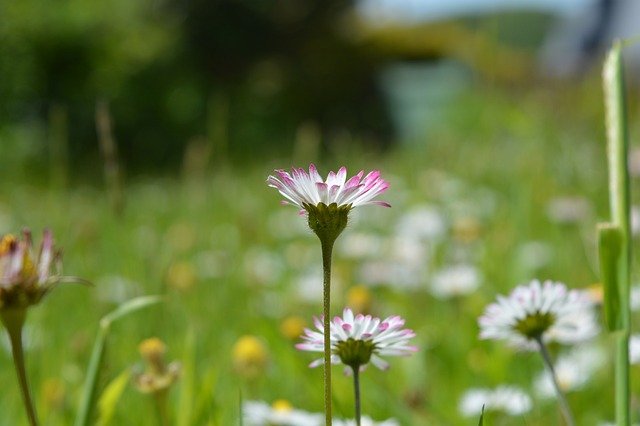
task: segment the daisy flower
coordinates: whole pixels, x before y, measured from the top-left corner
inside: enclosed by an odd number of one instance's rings
[[[459,404],[459,410],[462,415],[466,417],[475,417],[481,415],[483,405],[486,410],[505,412],[510,415],[521,415],[531,410],[532,406],[532,401],[530,396],[518,387],[505,385],[502,385],[494,389],[480,388],[469,389],[462,397]]]
[[[50,271],[52,264],[56,263],[59,258],[59,252],[54,252],[52,236],[50,230],[45,230],[41,247],[37,257],[33,254],[31,233],[27,230],[23,230],[23,240],[19,240],[12,235],[4,235],[0,241],[0,309],[15,307],[23,308],[39,302],[46,292],[57,282],[59,277],[52,275]]]
[[[376,204],[389,207],[389,203],[372,200],[378,195],[385,191],[389,185],[380,175],[380,171],[372,171],[363,178],[365,171],[361,171],[356,175],[347,180],[347,172],[346,167],[341,167],[337,173],[331,171],[326,180],[321,177],[315,166],[311,163],[308,174],[303,168],[292,168],[291,174],[283,170],[275,170],[276,176],[270,175],[267,180],[269,186],[277,189],[289,201],[282,201],[283,204],[295,205],[301,209],[300,214],[308,213],[309,208],[323,204],[327,206],[336,203],[338,208],[343,207],[350,209],[361,205]]]
[[[439,299],[447,299],[459,296],[467,295],[473,292],[479,287],[481,280],[481,275],[478,269],[472,265],[460,264],[447,267],[437,272],[432,279],[430,289],[432,295]]]
[[[394,419],[390,419],[382,421],[375,421],[367,416],[363,416],[360,422],[360,426],[399,426],[399,423]],[[333,426],[357,426],[358,423],[354,419],[348,420],[342,420],[334,420]]]
[[[389,364],[380,357],[382,356],[409,356],[419,348],[408,345],[409,340],[416,335],[411,329],[403,329],[405,322],[400,316],[391,316],[383,320],[371,316],[359,314],[355,316],[350,308],[344,308],[343,317],[335,317],[330,325],[331,357],[331,364],[338,364],[342,363],[347,366],[345,372],[361,370],[370,362],[382,371],[389,368]],[[314,318],[314,324],[318,331],[305,328],[302,338],[306,342],[296,345],[296,348],[305,351],[324,352],[323,344],[324,338],[322,319]],[[312,368],[323,364],[324,359],[319,359],[309,364]]]
[[[512,346],[525,350],[537,350],[540,343],[555,341],[560,343],[569,344],[586,340],[596,336],[598,329],[592,302],[585,293],[577,290],[569,291],[564,284],[547,280],[542,284],[536,279],[529,284],[516,287],[508,297],[499,295],[496,302],[487,306],[483,315],[478,319],[481,339],[505,340]]]
[[[302,410],[296,409],[287,401],[283,400],[278,400],[271,405],[262,401],[247,401],[243,402],[242,412],[243,416],[243,424],[250,426],[320,426],[324,423],[322,414],[310,413]]]

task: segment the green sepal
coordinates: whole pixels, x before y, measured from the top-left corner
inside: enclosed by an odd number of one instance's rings
[[[338,207],[337,203],[332,203],[329,205],[322,203],[316,205],[304,204],[303,206],[308,214],[308,225],[323,243],[333,243],[346,227],[348,220],[348,215],[351,208],[351,204]]]
[[[624,328],[624,324],[621,307],[621,296],[619,266],[623,244],[623,236],[620,227],[610,223],[603,223],[598,225],[598,242],[600,263],[601,277],[604,293],[604,315],[607,328],[610,332],[617,331]]]

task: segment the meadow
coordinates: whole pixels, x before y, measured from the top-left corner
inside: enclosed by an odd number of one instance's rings
[[[485,425],[562,425],[556,400],[534,385],[544,366],[537,353],[518,353],[500,342],[478,339],[478,318],[495,297],[535,278],[564,282],[571,288],[590,290],[596,302],[601,296],[595,225],[609,218],[602,92],[598,75],[573,84],[557,86],[550,82],[509,88],[479,84],[447,105],[444,117],[421,141],[399,143],[384,154],[356,144],[336,143],[323,156],[307,155],[230,162],[212,167],[204,175],[136,176],[125,179],[122,214],[114,214],[108,190],[102,185],[71,181],[63,188],[32,177],[49,171],[24,169],[19,162],[8,165],[0,186],[0,229],[5,233],[31,227],[37,242],[47,226],[64,252],[64,273],[93,281],[93,288],[64,283],[30,311],[25,330],[27,366],[41,420],[48,426],[72,424],[76,416],[89,358],[101,318],[122,303],[142,295],[162,295],[163,302],[129,314],[112,325],[99,382],[99,394],[124,372],[142,363],[137,346],[148,337],[159,337],[168,346],[167,359],[181,362],[181,376],[169,392],[169,414],[174,425],[236,425],[243,400],[287,401],[297,409],[322,413],[322,370],[307,368],[316,355],[294,349],[303,328],[322,312],[322,273],[319,243],[295,208],[280,205],[281,196],[264,181],[275,170],[316,165],[322,175],[346,165],[350,176],[361,170],[379,170],[392,186],[379,198],[393,205],[388,209],[372,206],[357,208],[334,250],[332,313],[338,315],[345,306],[380,317],[400,314],[417,334],[411,342],[421,349],[410,358],[391,358],[388,372],[369,367],[362,375],[362,412],[375,420],[394,418],[402,425],[477,425],[479,415],[461,413],[460,404],[468,389],[516,385],[532,398],[531,410],[515,415],[492,409],[485,414]],[[603,329],[593,341],[576,348],[598,354],[573,383],[568,375],[564,385],[578,425],[592,425],[614,420],[612,338]],[[152,399],[128,384],[112,404],[111,425],[155,424],[156,412]],[[26,424],[7,344],[0,352],[0,425]],[[333,371],[333,413],[339,418],[353,418],[352,384],[337,365]],[[237,342],[245,336],[254,336],[265,352],[238,353]],[[637,109],[631,101],[631,136],[638,135]],[[553,358],[568,354],[572,348],[551,345]],[[638,367],[632,367],[632,393],[637,396]],[[631,163],[631,174],[640,174],[639,164]]]

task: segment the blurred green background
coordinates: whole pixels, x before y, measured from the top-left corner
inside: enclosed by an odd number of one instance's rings
[[[608,217],[600,58],[573,79],[554,79],[539,73],[538,51],[555,18],[546,13],[514,11],[427,24],[371,26],[342,1],[114,1],[109,3],[31,0],[0,2],[0,233],[16,233],[26,225],[37,235],[48,226],[64,251],[65,272],[92,280],[96,288],[62,286],[29,316],[27,362],[41,418],[49,425],[69,425],[75,416],[90,351],[100,318],[123,301],[145,294],[166,294],[166,303],[126,317],[112,329],[102,387],[140,360],[136,349],[140,340],[156,335],[168,343],[168,358],[181,360],[185,373],[170,394],[170,410],[178,425],[236,425],[240,399],[289,400],[296,408],[321,412],[321,371],[306,369],[314,355],[295,351],[295,324],[320,313],[320,247],[293,206],[279,206],[280,196],[264,182],[274,168],[306,167],[313,161],[323,175],[345,164],[350,174],[379,169],[392,186],[383,197],[393,208],[359,207],[336,248],[333,310],[337,315],[347,303],[377,316],[402,315],[416,332],[420,352],[410,359],[392,359],[390,372],[369,369],[363,376],[363,412],[379,420],[394,417],[404,425],[445,425],[478,424],[457,410],[462,395],[469,388],[516,384],[535,396],[533,411],[516,418],[497,412],[487,413],[487,425],[560,425],[555,402],[535,395],[532,382],[543,366],[537,354],[517,354],[497,342],[478,341],[476,319],[496,295],[535,278],[559,280],[582,290],[598,283],[594,226]],[[595,368],[588,386],[568,395],[580,425],[613,419],[611,363]],[[473,293],[441,299],[431,291],[440,272],[460,264],[476,270],[480,286]],[[153,403],[128,386],[116,407],[112,424],[155,424]],[[254,376],[234,366],[233,345],[245,334],[257,337],[267,353]],[[0,425],[25,424],[17,390],[0,395]],[[341,417],[352,416],[351,383],[335,370],[335,413]],[[629,98],[632,147],[638,145],[638,91],[630,85]],[[16,386],[8,351],[0,351],[0,381],[9,390]],[[610,337],[602,335],[595,341],[610,361]],[[637,152],[632,158],[633,184],[640,173]],[[365,303],[355,295],[364,287]],[[633,369],[634,394],[639,372]],[[566,350],[554,346],[554,357]]]

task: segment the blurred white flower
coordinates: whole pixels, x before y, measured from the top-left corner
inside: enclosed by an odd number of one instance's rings
[[[369,258],[378,255],[382,248],[383,242],[381,237],[374,234],[362,232],[352,232],[344,236],[340,245],[340,249],[342,256],[354,259]]]
[[[373,421],[370,417],[366,416],[361,416],[361,426],[401,426],[395,419],[390,419],[383,421]],[[333,426],[356,426],[356,421],[352,419],[350,420],[337,419],[333,419]]]
[[[558,358],[554,366],[555,371],[558,383],[562,391],[566,392],[580,389],[590,380],[594,372],[605,363],[605,354],[602,349],[596,346],[589,346],[587,347],[577,347],[567,354]],[[552,378],[546,369],[534,380],[534,387],[539,395],[545,398],[556,398],[557,396],[553,383]]]
[[[532,270],[537,270],[547,265],[553,258],[553,249],[549,244],[538,241],[530,241],[519,246],[516,251],[516,258],[518,263],[527,269]]]
[[[635,205],[631,207],[630,216],[630,223],[632,235],[637,236],[640,232],[640,206]]]
[[[324,415],[317,413],[309,413],[302,410],[295,409],[286,401],[280,400],[271,405],[262,401],[247,401],[243,402],[242,412],[243,416],[243,424],[247,426],[321,426],[324,422]]]
[[[279,253],[263,248],[253,248],[245,253],[243,265],[246,276],[250,281],[268,285],[273,284],[280,279],[285,269],[285,265],[283,260]]]
[[[545,342],[555,341],[566,344],[576,343],[594,337],[598,330],[592,301],[584,291],[568,290],[564,284],[548,280],[541,284],[538,280],[534,280],[528,285],[522,285],[515,288],[508,297],[497,295],[497,302],[487,306],[483,315],[478,319],[481,339],[506,340],[510,345],[523,350],[539,350],[538,339]]]
[[[440,212],[434,208],[425,204],[421,204],[411,208],[401,216],[396,226],[396,234],[403,236],[409,236],[414,238],[433,241],[441,238],[446,233],[446,225],[445,220]]]
[[[415,289],[421,286],[424,281],[426,275],[423,268],[405,264],[397,261],[383,260],[367,261],[359,268],[358,275],[359,281],[364,282],[371,286],[385,286],[395,289]]]
[[[631,335],[629,342],[629,361],[631,365],[640,363],[640,334]]]
[[[96,286],[95,289],[97,298],[104,302],[114,303],[119,304],[144,294],[144,287],[139,283],[126,277],[118,275],[101,276],[96,282]]]
[[[430,290],[433,296],[440,299],[446,299],[457,296],[462,296],[467,295],[473,292],[479,287],[481,280],[481,273],[475,266],[470,265],[461,264],[447,267],[435,273],[430,286]]]
[[[476,417],[481,414],[483,405],[486,411],[500,411],[512,415],[519,415],[530,411],[532,407],[532,401],[529,395],[519,388],[514,386],[503,385],[494,389],[480,388],[471,389],[465,392],[460,401],[459,406],[459,412],[466,417]]]
[[[550,220],[556,223],[576,223],[586,218],[591,214],[592,208],[591,203],[585,197],[557,197],[550,200],[547,205],[547,214]]]
[[[637,312],[640,308],[640,285],[636,284],[633,284],[630,289],[630,309],[635,312]]]

